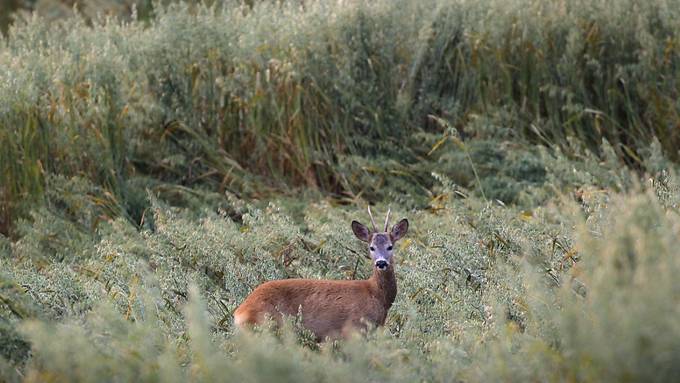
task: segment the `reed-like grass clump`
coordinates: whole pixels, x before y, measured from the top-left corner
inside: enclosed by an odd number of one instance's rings
[[[166,199],[176,199],[185,186],[257,196],[304,186],[354,200],[358,196],[375,200],[384,197],[375,185],[387,185],[410,194],[432,186],[431,171],[454,172],[459,163],[450,164],[452,147],[431,151],[445,132],[430,116],[446,120],[466,138],[481,137],[497,142],[526,140],[562,150],[574,157],[582,147],[598,153],[605,138],[617,156],[634,168],[645,169],[644,151],[655,138],[668,159],[678,160],[676,84],[678,76],[678,4],[674,1],[495,1],[402,0],[370,2],[257,2],[248,6],[225,2],[213,6],[157,5],[151,19],[72,18],[48,24],[41,18],[16,22],[0,51],[0,77],[0,201],[3,233],[53,186],[50,175],[87,178],[98,191],[92,196],[113,215],[123,215],[138,223],[146,206],[140,203],[147,188],[164,191]],[[508,181],[488,181],[487,189],[508,189]],[[465,187],[475,184],[462,175],[454,179]],[[508,203],[517,196],[499,194]]]

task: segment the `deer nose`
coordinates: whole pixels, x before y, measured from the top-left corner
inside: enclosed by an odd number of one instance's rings
[[[375,264],[378,269],[382,270],[386,269],[388,265],[387,261],[383,260],[377,260]]]

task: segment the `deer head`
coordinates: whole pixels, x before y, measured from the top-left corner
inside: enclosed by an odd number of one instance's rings
[[[372,226],[372,231],[362,224],[357,221],[352,221],[352,229],[356,237],[368,244],[370,256],[376,269],[383,271],[388,269],[392,262],[394,244],[407,233],[409,224],[407,219],[403,219],[396,224],[388,231],[391,208],[388,210],[383,231],[378,231],[369,206],[368,211]]]

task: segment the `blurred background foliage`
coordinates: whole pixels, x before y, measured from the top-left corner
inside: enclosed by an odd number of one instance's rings
[[[88,18],[95,18],[102,16],[130,17],[135,8],[141,20],[150,17],[153,7],[153,0],[89,0],[85,1],[79,0],[5,0],[0,5],[0,30],[6,34],[10,26],[17,17],[21,17],[31,13],[35,13],[39,15],[49,22],[72,16],[75,11]],[[157,3],[161,4],[160,0]]]
[[[532,203],[521,190],[546,184],[543,155],[619,161],[636,172],[653,174],[678,158],[679,137],[676,83],[678,76],[678,8],[674,1],[492,1],[300,2],[219,2],[214,4],[108,1],[85,2],[74,8],[72,2],[46,1],[7,4],[24,10],[2,44],[0,83],[0,232],[13,236],[13,223],[50,195],[53,177],[82,178],[91,184],[85,197],[100,206],[102,220],[122,215],[139,226],[149,188],[167,202],[180,206],[200,190],[257,198],[283,193],[318,192],[345,204],[390,198],[422,208],[433,197],[434,171],[479,195],[509,203]],[[660,153],[652,165],[645,154],[651,151]],[[405,201],[401,195],[423,196]],[[35,7],[35,16],[24,15]]]

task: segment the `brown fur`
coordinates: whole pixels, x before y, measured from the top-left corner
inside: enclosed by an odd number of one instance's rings
[[[283,315],[297,315],[300,309],[303,326],[314,333],[318,341],[346,337],[353,331],[365,329],[367,324],[383,326],[388,311],[396,297],[397,287],[393,266],[390,265],[386,270],[378,270],[375,266],[372,277],[366,280],[351,281],[291,279],[270,281],[258,286],[234,312],[235,324],[241,327],[259,324],[269,316],[280,325]]]

